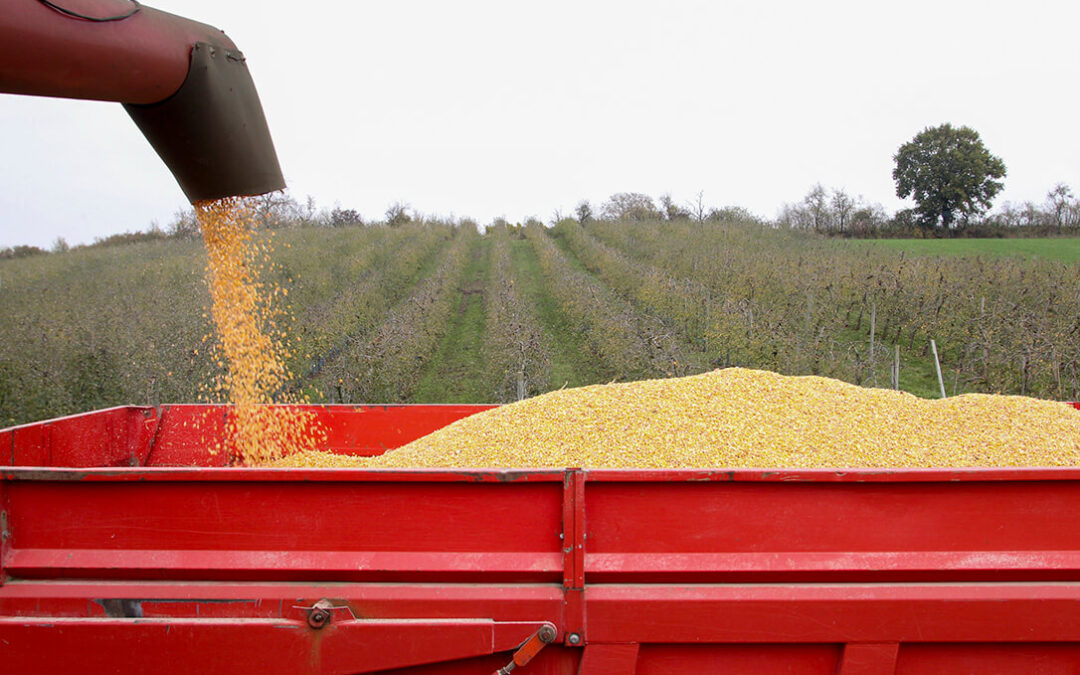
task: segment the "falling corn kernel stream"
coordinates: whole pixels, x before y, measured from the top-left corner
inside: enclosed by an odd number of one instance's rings
[[[269,406],[273,403],[305,403],[301,400],[283,400],[283,392],[289,380],[283,336],[274,332],[276,313],[274,299],[281,289],[259,278],[268,263],[271,250],[268,240],[255,237],[255,210],[251,199],[227,198],[195,205],[207,252],[207,279],[212,301],[211,311],[226,372],[215,388],[232,405],[227,418],[223,445],[217,449],[228,453],[232,461],[241,464],[256,465],[317,447],[326,435],[312,413],[295,407]]]
[[[763,371],[731,368],[688,377],[591,386],[557,391],[470,416],[405,446],[373,458],[346,457],[311,450],[282,459],[277,466],[429,467],[520,467],[671,468],[724,467],[871,467],[1080,466],[1080,412],[1065,404],[1022,397],[972,394],[941,400],[925,400],[899,391],[865,388],[822,377],[791,377]]]

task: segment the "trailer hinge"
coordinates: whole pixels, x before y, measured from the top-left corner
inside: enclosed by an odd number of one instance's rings
[[[338,615],[338,620],[355,620],[355,616],[352,611],[348,606],[335,606],[328,600],[324,598],[316,602],[310,606],[293,606],[294,609],[302,610],[306,615],[306,620],[309,626],[314,629],[320,629],[332,622],[334,615]]]
[[[511,661],[504,667],[496,671],[493,675],[508,675],[516,668],[527,664],[548,644],[554,641],[557,634],[556,628],[551,624],[544,624],[527,640],[515,652]]]

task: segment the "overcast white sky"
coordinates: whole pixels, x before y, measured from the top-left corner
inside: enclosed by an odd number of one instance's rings
[[[746,2],[591,0],[542,2],[439,0],[280,2],[265,0],[148,0],[149,5],[223,28],[247,55],[292,195],[313,195],[320,206],[355,208],[369,219],[380,218],[391,201],[404,200],[423,213],[518,220],[535,215],[547,221],[557,208],[568,214],[583,197],[598,205],[614,192],[633,191],[689,201],[701,190],[709,205],[740,205],[772,218],[782,202],[799,200],[816,181],[899,209],[891,176],[893,153],[919,130],[942,122],[972,126],[1008,167],[1005,192],[996,201],[1041,201],[1053,183],[1064,182],[1080,193],[1080,138],[1075,121],[1080,107],[1080,2],[1064,1]],[[167,221],[186,203],[180,189],[118,104],[0,95],[0,245],[50,245],[59,235],[74,243]]]

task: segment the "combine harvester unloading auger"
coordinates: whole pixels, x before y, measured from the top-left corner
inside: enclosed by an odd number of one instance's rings
[[[191,202],[210,201],[225,197],[259,195],[286,187],[263,111],[243,54],[223,32],[211,26],[147,7],[130,0],[7,0],[0,15],[0,93],[120,102],[163,160]]]

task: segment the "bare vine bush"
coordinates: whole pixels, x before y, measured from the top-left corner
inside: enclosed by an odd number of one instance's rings
[[[1080,398],[1080,266],[1036,259],[908,256],[891,251],[840,245],[803,234],[735,223],[709,225],[597,222],[589,232],[648,271],[650,265],[678,278],[697,281],[709,288],[714,304],[723,307],[713,338],[731,350],[734,362],[794,374],[823,374],[862,384],[888,386],[890,355],[898,345],[905,360],[926,360],[931,337],[937,341],[951,390],[1023,394],[1062,399]],[[875,350],[870,353],[871,316],[874,320]]]
[[[495,383],[493,394],[496,401],[505,402],[520,400],[546,391],[549,383],[550,356],[534,308],[528,305],[520,293],[511,267],[509,253],[510,233],[504,228],[488,228],[486,235],[491,238],[490,257],[490,275],[486,297],[486,333],[483,350],[490,373],[490,381]]]
[[[82,248],[40,259],[5,261],[0,272],[4,279],[0,297],[0,424],[13,424],[127,403],[197,400],[200,384],[218,371],[204,339],[209,332],[209,322],[203,311],[209,299],[202,282],[202,247],[196,243],[146,242],[118,248]]]
[[[746,366],[775,361],[776,346],[770,336],[775,335],[768,313],[761,310],[751,298],[738,298],[716,292],[697,278],[678,276],[652,265],[633,258],[567,222],[557,229],[577,258],[591,271],[622,296],[643,310],[655,315],[664,325],[675,327],[680,337],[703,357],[686,363],[682,373],[696,372],[708,367]],[[608,232],[613,227],[609,224],[600,231]]]
[[[692,358],[671,329],[652,317],[639,314],[630,303],[619,298],[588,274],[573,268],[543,228],[534,226],[527,229],[526,234],[537,256],[546,281],[546,287],[578,329],[585,333],[596,357],[603,363],[610,378],[629,380],[680,374]]]
[[[207,386],[222,371],[215,354],[216,342],[207,312],[209,300],[204,281],[205,254],[201,242],[170,239],[107,248],[85,247],[37,260],[2,262],[0,293],[0,424],[14,424],[116,405],[214,400]],[[279,299],[293,316],[290,370],[300,378],[295,387],[329,386],[312,370],[330,366],[347,337],[365,331],[413,286],[454,230],[447,225],[397,229],[369,228],[282,230],[275,233],[275,257],[266,277],[289,293]]]
[[[372,330],[392,306],[407,294],[428,262],[450,235],[450,228],[408,226],[404,228],[367,228],[353,231],[329,230],[319,251],[310,247],[290,248],[280,264],[287,272],[306,261],[293,257],[315,258],[324,262],[305,273],[294,295],[294,326],[292,332],[297,342],[297,361],[292,372],[304,376],[294,386],[308,388],[321,400],[336,401],[337,380],[353,376],[338,360],[348,341],[358,339]],[[307,239],[312,235],[308,234],[297,239]]]
[[[455,291],[480,236],[474,227],[456,228],[455,236],[434,273],[422,280],[410,295],[391,309],[385,319],[372,333],[361,340],[350,340],[341,359],[351,378],[341,377],[339,397],[342,402],[406,402],[419,380],[423,367],[435,352],[454,305]]]
[[[698,289],[690,293],[697,301],[681,305],[669,293],[657,292],[651,302],[668,305],[662,312],[685,327],[689,336],[705,346],[711,365],[737,365],[774,368],[782,361],[790,361],[795,353],[787,353],[785,341],[776,339],[780,328],[787,320],[774,309],[759,302],[763,286],[775,283],[773,270],[748,277],[742,293],[733,292],[731,266],[741,264],[735,251],[742,245],[748,246],[762,232],[766,238],[777,235],[752,224],[720,224],[707,220],[704,228],[699,224],[666,224],[663,230],[657,226],[621,224],[607,222],[597,223],[591,232],[598,240],[626,258],[623,275],[629,275],[634,268],[654,278],[658,287],[666,283]],[[683,236],[698,238],[720,237],[710,255],[677,259],[692,246],[684,246]]]
[[[623,297],[656,316],[665,324],[677,326],[682,334],[704,352],[709,352],[706,338],[709,316],[712,312],[711,298],[707,288],[701,284],[690,280],[677,279],[651,265],[636,262],[585,232],[572,221],[564,221],[555,228],[554,233],[565,241],[570,251],[586,268]],[[699,312],[698,308],[705,308],[706,312]]]

